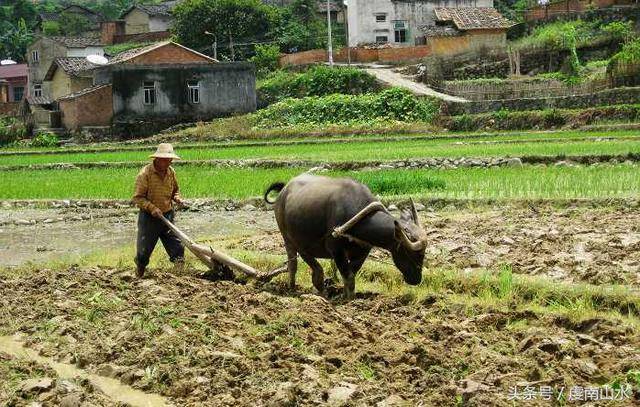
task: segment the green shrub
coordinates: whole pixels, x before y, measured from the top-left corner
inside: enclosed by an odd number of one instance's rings
[[[62,31],[59,23],[55,21],[43,21],[42,26],[42,30],[45,36],[57,36],[62,34]]]
[[[23,124],[17,121],[16,119],[8,117],[0,117],[0,146],[7,145],[13,143],[22,138],[26,136],[26,130]]]
[[[274,71],[278,68],[278,64],[280,53],[279,46],[275,45],[256,45],[255,50],[256,54],[248,60],[256,66],[257,75],[261,77],[269,73]]]
[[[354,95],[345,95],[335,94],[327,96],[313,96],[300,99],[286,99],[257,112],[252,118],[253,122],[257,127],[266,128],[284,127],[302,124],[314,125],[321,124],[346,124],[369,123],[379,121],[424,122],[430,122],[438,111],[440,105],[431,99],[417,98],[407,90],[396,88],[392,88],[376,94]]]
[[[542,114],[543,123],[546,128],[563,126],[566,122],[566,117],[564,117],[560,111],[556,109],[544,110]]]
[[[630,41],[623,45],[621,51],[616,54],[610,59],[608,67],[608,72],[614,70],[621,65],[626,64],[640,64],[640,38]]]
[[[605,33],[609,34],[612,38],[625,41],[629,39],[633,36],[633,22],[629,21],[625,22],[618,21],[614,21],[600,27]]]
[[[58,136],[52,133],[46,132],[38,132],[34,137],[31,142],[31,147],[54,147],[58,145],[59,141]]]
[[[324,96],[336,93],[358,95],[378,90],[379,88],[374,77],[366,72],[356,68],[344,67],[338,67],[332,68],[324,66],[316,66],[303,73],[294,74],[290,72],[280,71],[274,73],[258,84],[258,95],[261,103],[266,105],[278,102],[288,98],[301,98],[311,96]]]

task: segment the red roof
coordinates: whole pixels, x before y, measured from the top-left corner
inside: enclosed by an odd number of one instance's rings
[[[23,77],[28,77],[27,64],[14,64],[12,65],[0,65],[0,79],[5,79]]]

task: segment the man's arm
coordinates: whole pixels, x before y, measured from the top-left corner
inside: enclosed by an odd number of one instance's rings
[[[185,203],[180,193],[177,177],[174,170],[173,170],[173,174],[174,188],[172,192],[172,200],[179,204],[184,205]]]
[[[147,198],[148,186],[148,180],[145,173],[141,171],[136,178],[134,195],[132,201],[141,209],[153,214],[155,210],[159,210],[156,206],[151,203]]]

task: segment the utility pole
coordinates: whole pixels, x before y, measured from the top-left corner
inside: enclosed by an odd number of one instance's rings
[[[213,50],[213,57],[216,61],[217,59],[217,35],[214,34],[207,31],[204,32],[206,33],[204,34],[209,35],[214,37],[214,41],[212,46]]]
[[[331,16],[330,4],[330,0],[327,0],[327,13],[328,35],[328,54],[329,64],[332,68],[334,63],[333,58],[332,37]]]

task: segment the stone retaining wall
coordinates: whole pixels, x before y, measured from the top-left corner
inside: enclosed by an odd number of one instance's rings
[[[585,95],[555,97],[543,98],[530,98],[484,101],[473,101],[465,103],[453,102],[446,102],[447,108],[450,115],[473,114],[491,112],[495,112],[504,109],[511,111],[521,111],[555,109],[574,109],[625,104],[636,104],[640,102],[640,87],[630,87],[628,88],[621,88],[609,89],[591,94]]]
[[[640,154],[629,153],[625,155],[569,156],[535,156],[513,157],[492,157],[426,158],[399,160],[339,161],[335,162],[328,162],[313,160],[226,160],[177,161],[173,165],[177,167],[188,165],[193,166],[203,166],[245,168],[309,168],[314,171],[342,171],[372,169],[451,169],[465,167],[483,167],[520,166],[524,164],[539,165],[554,165],[558,163],[564,163],[585,165],[602,164],[616,164],[627,161],[631,163],[640,161]],[[0,171],[25,170],[68,170],[94,168],[140,168],[144,162],[88,162],[74,164],[64,163],[1,166]]]

